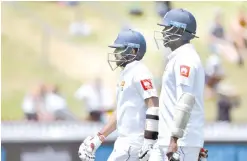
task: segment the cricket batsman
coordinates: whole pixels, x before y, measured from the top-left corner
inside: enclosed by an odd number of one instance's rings
[[[153,82],[153,77],[151,73],[145,65],[141,61],[146,52],[146,42],[142,34],[129,28],[128,30],[124,30],[119,33],[113,45],[108,46],[114,49],[114,53],[108,53],[108,62],[112,70],[114,70],[118,67],[122,67],[117,88],[117,106],[116,110],[112,115],[108,123],[94,136],[90,136],[86,138],[79,148],[79,156],[82,161],[94,161],[95,157],[95,153],[98,148],[104,141],[106,137],[114,131],[117,130],[118,136],[115,142],[113,151],[107,161],[139,161],[139,157],[144,158],[149,158],[149,153],[158,138],[158,123],[159,119],[158,112],[159,111],[158,104],[159,103],[156,89]],[[114,68],[113,64],[117,65]]]
[[[164,47],[170,48],[172,52],[167,56],[168,62],[166,65],[162,80],[162,86],[159,104],[160,108],[159,121],[159,135],[157,143],[152,151],[150,155],[149,161],[197,161],[201,149],[204,143],[203,133],[204,119],[204,100],[203,95],[204,91],[205,77],[204,70],[199,56],[193,45],[189,42],[193,39],[197,38],[196,33],[197,25],[195,17],[190,12],[183,9],[171,9],[164,17],[161,23],[157,24],[164,29],[160,32],[155,32],[154,36],[157,45],[159,40],[161,40]],[[157,39],[157,33],[161,34],[162,39]]]

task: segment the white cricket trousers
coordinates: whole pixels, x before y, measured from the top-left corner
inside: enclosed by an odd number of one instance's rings
[[[200,147],[178,147],[178,152],[180,155],[180,161],[198,161],[199,151],[200,153]],[[167,146],[154,146],[154,148],[151,152],[150,156],[149,161],[168,161],[168,157],[167,159],[166,155],[168,148]]]
[[[112,152],[107,161],[139,161],[138,156],[140,148],[141,150],[142,142],[140,142],[132,143],[128,141],[124,138],[118,137],[116,141],[115,140],[114,148]]]

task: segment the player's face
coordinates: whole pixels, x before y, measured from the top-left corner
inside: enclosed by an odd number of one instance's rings
[[[117,66],[121,66],[126,60],[124,57],[123,52],[124,54],[125,49],[123,48],[116,48],[114,51],[114,55],[116,60],[116,64]]]
[[[124,63],[125,59],[124,59],[125,57],[123,55],[125,49],[123,48],[115,48],[113,52],[109,53],[108,54],[108,63],[112,70],[114,70],[119,66],[120,66]]]
[[[184,31],[183,31],[180,29],[173,26],[167,26],[162,30],[163,38],[163,45],[166,47],[171,47],[175,45],[178,40],[179,40],[181,36]]]
[[[113,53],[108,53],[108,62],[110,66],[112,69],[113,70],[115,70],[118,66],[122,67],[125,67],[128,63],[133,61],[136,57],[136,55],[134,51],[135,51],[134,49],[130,47],[125,47],[127,48],[116,48]],[[112,63],[117,67],[113,68]]]

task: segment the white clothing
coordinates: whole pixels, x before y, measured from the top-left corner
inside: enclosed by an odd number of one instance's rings
[[[36,108],[35,110],[36,106],[35,108],[35,102],[32,96],[28,95],[26,96],[25,97],[22,104],[22,109],[24,113],[32,114],[36,113]]]
[[[102,110],[102,108],[107,108],[103,110],[108,110],[112,108],[114,105],[113,97],[112,96],[110,91],[103,87],[102,86],[99,90],[95,89],[94,85],[92,84],[85,84],[87,85],[82,85],[75,93],[75,97],[80,100],[85,100],[86,107],[88,111],[88,112]]]
[[[141,148],[143,144],[145,127],[146,113],[147,107],[145,103],[145,99],[153,97],[157,97],[157,92],[153,82],[153,77],[149,70],[146,67],[146,66],[139,61],[134,61],[134,62],[127,64],[125,68],[121,72],[119,81],[117,85],[117,107],[116,111],[117,113],[117,127],[118,137],[114,145],[114,149],[107,161],[139,161],[138,155]]]
[[[168,62],[165,69],[162,80],[162,88],[160,96],[159,109],[160,109],[159,122],[159,133],[158,144],[161,145],[168,146],[170,142],[171,132],[172,128],[174,125],[174,109],[177,102],[183,93],[187,92],[195,96],[195,104],[192,110],[191,115],[186,128],[184,132],[184,136],[178,140],[178,146],[202,147],[204,142],[203,136],[204,116],[204,97],[203,95],[204,91],[205,75],[203,67],[200,59],[192,44],[186,44],[173,51],[168,57]]]
[[[117,86],[117,127],[118,135],[120,136],[132,138],[143,138],[144,134],[145,126],[146,113],[147,107],[144,100],[151,97],[157,97],[157,92],[153,82],[153,77],[147,67],[139,61],[134,61],[126,66],[121,72],[119,82]]]
[[[114,144],[114,148],[112,152],[107,161],[139,161],[138,155],[142,144],[140,144],[141,142],[141,140],[139,144],[134,144],[131,142],[130,142],[128,138],[124,137],[118,137],[115,142]]]
[[[218,55],[212,54],[214,55],[210,55],[210,56],[207,60],[205,68],[205,72],[207,76],[214,76],[212,75],[219,76],[223,76],[224,73],[220,58]]]
[[[58,110],[65,109],[67,109],[67,104],[65,99],[61,96],[57,94],[53,93],[48,93],[45,97],[45,108],[47,111],[52,113]]]
[[[199,151],[200,153],[200,148],[198,147],[178,147],[178,152],[180,156],[180,161],[198,161]],[[149,160],[150,161],[169,161],[166,155],[168,149],[167,146],[157,146],[152,149],[151,154]]]

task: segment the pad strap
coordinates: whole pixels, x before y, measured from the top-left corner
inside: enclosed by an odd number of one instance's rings
[[[146,112],[146,125],[144,134],[145,142],[147,142],[150,144],[156,143],[155,142],[158,138],[158,130],[159,114],[159,108],[157,107],[149,107]]]

